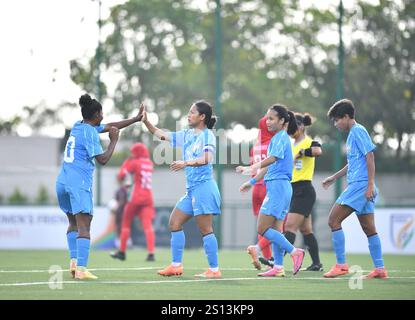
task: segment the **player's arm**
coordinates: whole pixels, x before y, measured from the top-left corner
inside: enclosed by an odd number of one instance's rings
[[[130,125],[135,123],[141,121],[143,117],[144,108],[144,104],[142,103],[140,106],[140,108],[138,114],[134,117],[116,122],[114,122],[106,124],[103,130],[101,133],[109,131],[111,127],[115,127],[119,129],[121,129],[130,126]]]
[[[256,176],[248,181],[241,185],[240,189],[240,192],[247,192],[252,186],[256,184],[256,182],[264,178],[264,177],[268,170],[268,166],[264,168],[260,169]]]
[[[150,133],[154,135],[160,139],[160,140],[171,141],[169,134],[168,134],[164,131],[154,126],[149,122],[145,108],[144,108],[142,121],[146,126]]]
[[[316,142],[318,141],[313,141],[310,147],[306,149],[301,149],[295,157],[295,159],[297,159],[304,156],[309,157],[319,157],[322,153],[322,149],[320,143]]]
[[[236,172],[241,173],[245,175],[251,175],[251,173],[255,172],[259,169],[267,168],[270,165],[277,161],[277,158],[273,156],[271,156],[261,161],[257,162],[250,166],[240,166],[236,167]]]
[[[368,173],[368,187],[366,192],[365,195],[368,200],[372,200],[375,196],[375,166],[374,153],[372,152],[367,152],[366,157],[365,156]]]
[[[102,154],[95,156],[95,158],[101,165],[105,165],[110,159],[114,151],[117,142],[119,137],[119,129],[115,127],[111,127],[109,131],[110,144],[109,145],[106,151]]]
[[[337,179],[342,177],[347,174],[348,167],[348,163],[347,165],[337,172],[331,176],[323,180],[322,184],[325,189],[326,189],[337,180]]]
[[[191,167],[198,167],[206,165],[212,162],[213,162],[213,153],[209,151],[203,152],[203,156],[192,160],[181,161],[183,160],[174,161],[170,166],[171,170],[174,171],[178,171],[188,166]]]

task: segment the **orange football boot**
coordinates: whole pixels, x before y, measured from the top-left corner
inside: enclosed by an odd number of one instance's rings
[[[195,277],[202,278],[221,278],[221,271],[219,270],[215,272],[213,271],[209,268],[208,270],[203,273],[199,274],[196,274]]]
[[[183,266],[182,264],[178,266],[176,266],[170,265],[163,269],[158,271],[158,274],[164,276],[181,276],[183,273]]]
[[[349,273],[349,269],[347,264],[343,264],[341,265],[337,264],[334,266],[326,273],[324,275],[325,278],[336,278],[334,277],[345,275]]]
[[[373,270],[368,274],[364,276],[363,275],[363,279],[370,279],[377,278],[384,279],[388,278],[388,274],[386,269],[382,268],[376,268]]]

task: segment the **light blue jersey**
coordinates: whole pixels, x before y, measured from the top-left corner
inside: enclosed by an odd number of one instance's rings
[[[77,121],[74,125],[72,129],[66,145],[62,167],[59,175],[57,179],[57,183],[60,183],[72,188],[80,188],[88,191],[92,191],[93,175],[95,167],[95,162],[94,157],[103,153],[104,152],[101,145],[98,133],[102,132],[105,126],[101,125],[95,127],[81,121]]]
[[[202,157],[205,152],[212,152],[215,156],[216,148],[216,139],[212,131],[206,128],[201,133],[195,133],[195,129],[188,129],[176,132],[170,132],[171,147],[182,147],[182,158],[184,161],[193,160]],[[213,179],[213,167],[211,163],[198,167],[191,167],[189,166],[185,168],[186,180],[186,189],[192,188],[206,181]]]
[[[368,172],[366,162],[366,155],[370,152],[374,151],[376,147],[373,143],[366,129],[360,124],[356,123],[351,129],[348,136],[346,144],[347,148],[347,160],[348,164],[347,179],[348,184],[355,182],[368,180]]]
[[[211,163],[198,167],[185,167],[186,181],[186,194],[176,203],[176,208],[189,215],[212,214],[216,215],[221,213],[220,205],[221,199],[217,185],[213,177],[213,167]],[[170,133],[171,143],[172,147],[183,147],[182,157],[184,161],[193,160],[202,157],[205,152],[211,152],[215,156],[216,146],[216,140],[214,134],[207,128],[196,135],[194,129],[188,129]]]
[[[267,155],[268,157],[273,156],[278,160],[270,165],[266,174],[264,178],[265,181],[274,180],[286,180],[291,181],[292,178],[293,164],[292,148],[290,138],[285,130],[281,130],[281,131],[274,135],[270,142]]]

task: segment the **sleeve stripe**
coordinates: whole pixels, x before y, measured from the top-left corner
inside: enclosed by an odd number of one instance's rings
[[[207,145],[203,147],[203,150],[204,152],[209,151],[213,152],[215,151],[215,147],[211,145]]]

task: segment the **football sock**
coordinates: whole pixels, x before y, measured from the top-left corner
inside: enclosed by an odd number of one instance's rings
[[[171,244],[172,262],[175,263],[181,263],[182,261],[183,253],[185,245],[185,235],[183,230],[178,230],[180,231],[175,231],[171,232]]]
[[[293,253],[295,249],[293,245],[285,238],[283,234],[278,231],[274,229],[270,228],[266,230],[266,232],[262,235],[266,238],[272,242],[272,243],[277,245],[289,253]],[[275,255],[273,259],[276,259]]]
[[[380,239],[377,233],[372,235],[368,236],[368,239],[369,249],[374,265],[377,268],[383,268],[384,266],[384,262],[382,256],[382,252]]]
[[[345,254],[345,238],[343,230],[341,228],[336,230],[332,230],[332,240],[334,251],[335,251],[337,264],[344,264],[346,263]]]
[[[272,246],[274,258],[274,266],[283,266],[284,253],[286,251],[280,247],[280,246],[273,243]]]
[[[70,257],[70,259],[76,259],[77,257],[77,240],[78,232],[76,231],[72,231],[67,233],[67,241]]]
[[[284,234],[285,238],[292,244],[294,244],[295,243],[296,235],[295,233],[289,231],[285,231]]]
[[[86,238],[77,238],[76,242],[77,246],[77,266],[83,267],[87,266],[90,248],[90,239]]]
[[[311,234],[304,235],[304,242],[310,254],[312,260],[312,264],[317,265],[315,264],[320,264],[319,251],[318,244],[316,239],[313,233],[309,233]]]
[[[212,270],[212,268],[217,268],[218,266],[218,245],[217,240],[214,233],[211,233],[204,236],[203,237],[203,245],[208,261],[209,266]]]

